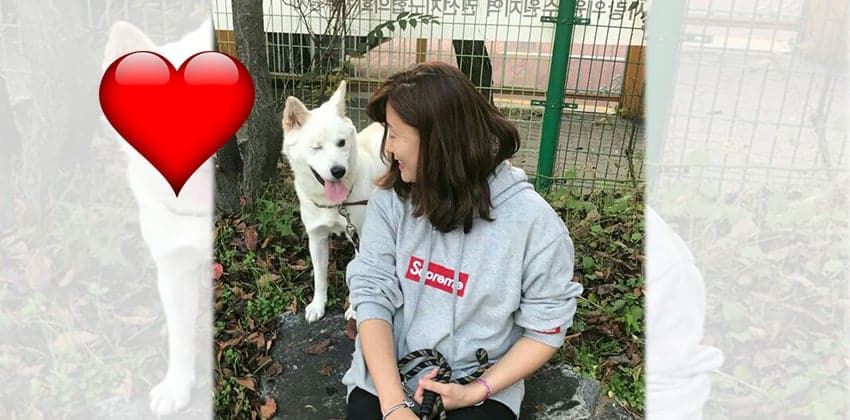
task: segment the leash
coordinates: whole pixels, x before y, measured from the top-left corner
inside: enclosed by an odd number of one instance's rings
[[[492,364],[485,349],[479,348],[476,352],[476,358],[479,364],[478,368],[470,375],[450,381],[452,370],[445,358],[440,352],[430,349],[424,349],[411,352],[398,361],[398,367],[404,383],[405,383],[427,367],[436,366],[438,371],[434,380],[443,383],[457,383],[461,385],[469,384],[481,376]],[[436,418],[444,420],[448,417],[439,394],[431,391],[425,391],[418,415],[422,420],[429,420]],[[409,369],[406,367],[417,359],[423,359]]]
[[[368,205],[368,200],[360,200],[362,201],[350,202],[346,202],[336,205],[324,205],[313,202],[316,207],[328,209],[336,208],[339,214],[346,219],[346,224],[344,232],[347,239],[354,247],[355,251],[355,254],[359,254],[359,237],[356,228],[351,221],[350,214],[346,206],[364,205]]]

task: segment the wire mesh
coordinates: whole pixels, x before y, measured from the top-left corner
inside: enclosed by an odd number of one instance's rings
[[[846,35],[837,29],[846,22],[846,2],[764,1],[744,0],[722,5],[713,5],[705,1],[691,1],[684,17],[682,50],[666,139],[659,152],[658,167],[666,179],[697,177],[718,191],[743,188],[749,183],[782,178],[789,186],[813,179],[829,182],[848,165],[846,121],[840,116],[847,110],[841,96],[846,90]],[[843,3],[845,14],[821,13]],[[844,45],[843,54],[835,54],[836,45]]]
[[[368,98],[383,79],[418,62],[435,60],[457,65],[474,83],[518,128],[523,145],[512,161],[535,177],[541,137],[543,108],[531,102],[545,100],[551,56],[571,51],[553,51],[554,24],[542,21],[557,14],[558,2],[554,0],[496,1],[393,1],[387,0],[348,2],[351,11],[344,36],[334,39],[337,45],[345,44],[340,57],[330,62],[340,70],[317,92],[310,82],[322,73],[332,73],[332,67],[319,68],[317,57],[332,46],[326,44],[331,37],[316,22],[327,18],[335,7],[344,7],[336,1],[265,0],[264,11],[269,64],[281,106],[286,96],[296,96],[312,108],[328,98],[339,79],[348,79],[348,112],[358,130],[369,123],[364,109]],[[631,11],[626,1],[590,2],[622,15],[619,19],[607,19],[605,26],[598,24],[599,10],[583,9],[581,17],[590,16],[591,26],[577,26],[573,45],[565,102],[577,102],[578,110],[564,110],[554,178],[556,182],[566,182],[586,187],[641,179],[643,142],[642,105],[642,32],[639,14],[644,2],[637,2]],[[402,12],[431,14],[440,24],[424,24],[385,32],[383,38],[360,58],[346,55],[365,41],[365,33],[379,23],[395,19]],[[212,0],[220,51],[235,52],[230,0]],[[628,75],[632,80],[628,92],[624,91]],[[621,109],[627,100],[628,110]]]

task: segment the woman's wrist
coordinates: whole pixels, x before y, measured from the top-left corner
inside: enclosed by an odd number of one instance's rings
[[[402,410],[411,410],[414,405],[413,401],[406,396],[402,401],[395,404],[385,409],[382,406],[381,410],[382,420],[390,419],[391,416]]]
[[[468,395],[467,406],[474,406],[482,404],[484,401],[490,397],[492,389],[487,383],[485,386],[486,380],[482,380],[484,383],[480,381],[475,381],[470,383],[466,385],[469,391],[467,394]]]
[[[381,412],[384,413],[392,407],[407,400],[407,397],[401,387],[398,391],[394,391],[385,395],[379,395],[379,400]]]

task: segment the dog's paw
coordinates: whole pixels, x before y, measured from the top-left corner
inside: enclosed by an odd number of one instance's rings
[[[308,323],[311,323],[316,321],[323,317],[325,313],[325,302],[316,300],[315,300],[306,306],[305,312],[305,316]]]
[[[154,387],[150,392],[150,410],[158,417],[166,416],[173,414],[186,407],[190,401],[192,385],[192,380],[174,380],[167,378]]]
[[[351,307],[349,307],[345,312],[345,320],[347,321],[351,319],[356,319],[356,311]]]

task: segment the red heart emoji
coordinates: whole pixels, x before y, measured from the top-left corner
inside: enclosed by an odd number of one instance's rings
[[[102,109],[107,119],[120,135],[160,172],[178,195],[188,178],[236,132],[250,113],[254,98],[254,88],[250,75],[244,65],[227,55],[210,51],[195,54],[183,63],[178,71],[166,58],[150,51],[136,51],[118,58],[107,69],[101,81],[99,96]]]

